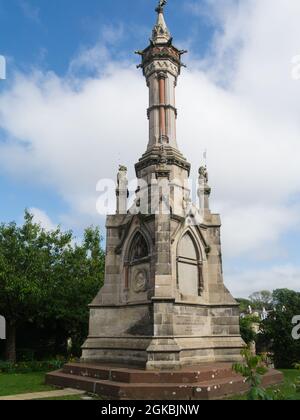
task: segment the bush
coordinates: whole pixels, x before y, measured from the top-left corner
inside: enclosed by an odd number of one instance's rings
[[[299,393],[300,393],[300,375],[296,380],[295,386],[296,388],[296,392]],[[300,364],[298,363],[296,363],[294,367],[296,367],[294,368],[300,371]]]
[[[37,361],[25,362],[15,363],[0,361],[0,373],[15,374],[21,374],[37,372],[48,372],[56,370],[61,369],[65,363],[65,361],[59,360],[52,360],[50,361],[43,361],[39,362]]]
[[[253,355],[249,348],[245,348],[241,353],[243,357],[244,361],[243,363],[237,363],[233,365],[233,369],[236,373],[240,374],[244,377],[246,382],[251,387],[247,395],[247,400],[270,400],[271,398],[266,392],[264,388],[261,385],[263,376],[269,371],[265,364],[262,357]]]
[[[292,329],[293,327],[292,320],[295,315],[300,314],[300,293],[299,293],[285,289],[280,289],[273,292],[274,308],[266,320],[261,323],[262,338],[265,343],[269,343],[268,348],[273,355],[273,359],[275,367],[281,369],[291,369],[299,361],[300,349],[300,340],[294,340],[292,336]]]
[[[245,317],[240,319],[240,327],[241,335],[244,341],[247,345],[249,345],[256,340],[257,335],[253,329],[253,324],[255,323],[259,323],[260,321],[257,317],[250,315],[249,316],[245,316]]]

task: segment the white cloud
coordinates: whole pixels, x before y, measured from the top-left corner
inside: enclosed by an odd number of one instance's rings
[[[98,42],[89,48],[81,46],[79,53],[70,61],[68,78],[72,79],[77,74],[83,71],[93,72],[99,75],[106,75],[113,71],[116,65],[124,67],[128,67],[128,60],[124,59],[123,63],[114,63],[114,62],[111,56],[111,49],[121,40],[124,35],[124,26],[120,23],[117,25],[103,25]]]
[[[213,43],[213,52],[200,63],[191,61],[189,65],[190,70],[178,87],[178,103],[184,103],[184,117],[179,119],[179,129],[186,155],[190,156],[191,150],[195,149],[193,155],[197,155],[198,142],[208,148],[210,177],[216,206],[222,213],[224,225],[223,233],[226,256],[251,255],[261,259],[262,248],[277,251],[280,236],[292,229],[299,229],[300,222],[299,201],[292,199],[299,194],[300,186],[299,165],[300,141],[300,125],[298,115],[300,103],[300,83],[291,77],[291,59],[300,52],[298,18],[300,11],[300,3],[293,0],[262,0],[224,1],[208,0],[204,6],[202,2],[193,2],[193,8],[201,14],[210,14],[220,27]]]
[[[300,267],[291,265],[279,265],[266,269],[258,269],[238,271],[230,274],[227,279],[226,284],[233,293],[236,298],[241,297],[249,297],[254,291],[268,290],[272,291],[278,289],[286,288],[291,290],[300,291]]]
[[[0,97],[0,125],[9,133],[10,141],[1,144],[1,166],[12,174],[26,177],[32,182],[38,181],[54,186],[64,199],[79,213],[95,215],[96,209],[96,184],[99,179],[116,176],[118,162],[130,163],[134,157],[128,150],[142,153],[144,146],[142,140],[137,146],[137,133],[141,133],[141,138],[147,138],[147,122],[145,118],[145,111],[140,104],[146,103],[146,92],[143,81],[132,68],[118,69],[117,67],[99,79],[87,79],[79,89],[73,85],[73,80],[61,80],[52,73],[44,74],[36,73],[27,78],[18,75],[12,90]],[[130,106],[125,105],[133,96],[133,91],[136,99]],[[132,124],[132,116],[136,117]]]
[[[45,211],[42,210],[37,208],[30,208],[29,210],[30,212],[34,217],[33,221],[36,223],[42,225],[40,226],[46,230],[55,230],[57,227],[52,221]]]
[[[201,150],[208,148],[210,180],[213,191],[213,209],[222,212],[225,258],[251,255],[253,259],[272,258],[280,252],[281,236],[291,230],[299,229],[299,206],[300,178],[299,174],[300,138],[300,82],[291,77],[291,59],[300,54],[300,28],[298,20],[300,13],[300,3],[293,0],[230,0],[222,2],[209,0],[205,12],[210,14],[219,27],[213,42],[211,54],[201,61],[196,61],[191,53],[188,70],[184,70],[178,85],[178,141],[181,149],[196,169],[201,163]],[[145,150],[148,136],[146,113],[148,95],[144,80],[133,64],[112,59],[107,48],[107,42],[116,42],[119,36],[108,28],[102,34],[106,42],[82,51],[70,64],[70,73],[60,79],[53,73],[36,72],[30,75],[17,75],[12,87],[0,96],[0,126],[8,133],[5,142],[0,144],[0,162],[2,169],[16,176],[27,177],[29,182],[40,182],[53,186],[71,207],[70,215],[65,215],[63,220],[96,220],[96,183],[101,178],[115,178],[118,164],[126,164],[134,175],[133,164]],[[95,71],[99,76],[77,80],[75,73],[83,69]]]
[[[290,208],[277,205],[255,203],[244,206],[231,205],[229,208],[224,207],[223,217],[224,229],[223,242],[225,253],[225,257],[236,257],[239,255],[247,255],[249,259],[264,260],[268,260],[283,254],[284,252],[280,247],[280,240],[281,236],[290,230],[299,228],[300,215],[299,208],[290,206]]]

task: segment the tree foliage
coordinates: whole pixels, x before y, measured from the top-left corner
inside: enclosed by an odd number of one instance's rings
[[[266,309],[271,309],[273,300],[272,292],[265,290],[257,292],[256,292],[249,296],[250,304],[253,309],[261,310]]]
[[[247,345],[250,345],[251,343],[256,341],[256,339],[257,335],[253,327],[253,324],[261,322],[260,321],[257,317],[250,315],[249,315],[242,318],[240,318],[240,327],[241,335],[244,341]]]
[[[240,312],[243,313],[247,313],[250,305],[252,304],[250,300],[248,299],[239,298],[237,299],[236,299],[239,304],[240,308]]]
[[[281,289],[273,291],[273,309],[266,320],[262,322],[261,327],[263,338],[270,343],[270,349],[273,354],[275,366],[278,368],[292,368],[294,364],[300,361],[300,340],[295,340],[292,336],[292,331],[293,327],[292,320],[295,315],[300,315],[300,293],[286,289]]]
[[[250,389],[247,395],[248,400],[266,400],[270,399],[264,388],[261,385],[263,377],[268,371],[263,361],[262,357],[253,355],[249,348],[245,348],[242,352],[242,355],[244,359],[244,363],[237,363],[233,366],[233,370],[237,373],[242,375],[246,380],[250,387]]]
[[[7,324],[6,358],[11,361],[16,361],[16,330],[30,320],[38,325],[51,325],[59,329],[65,338],[72,337],[80,341],[83,329],[87,323],[88,315],[87,305],[93,298],[102,284],[104,272],[104,255],[100,245],[101,238],[99,230],[95,228],[86,229],[82,245],[75,245],[72,232],[62,232],[59,227],[52,231],[47,231],[33,221],[33,216],[26,210],[23,226],[18,226],[15,222],[0,225],[0,313],[6,318]]]

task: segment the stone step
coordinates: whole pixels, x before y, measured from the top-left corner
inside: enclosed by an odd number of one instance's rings
[[[224,379],[201,383],[173,384],[167,383],[154,384],[148,383],[131,384],[106,380],[96,380],[91,378],[67,374],[58,371],[51,374],[47,375],[47,384],[63,387],[71,387],[74,389],[80,389],[109,399],[124,400],[189,400],[193,399],[200,400],[205,399],[219,398],[226,395],[231,395],[235,393],[247,390],[247,385],[244,384],[242,379],[237,377],[229,379]]]
[[[191,369],[183,369],[179,371],[148,371],[137,369],[116,368],[98,365],[73,363],[69,363],[63,367],[63,372],[67,374],[74,374],[79,376],[92,378],[100,380],[108,380],[125,383],[177,383],[196,383],[209,380],[228,378],[235,376],[232,370],[232,365],[228,364],[217,364],[208,368],[207,366],[196,366]]]
[[[96,385],[97,381],[93,378],[78,376],[79,375],[67,374],[61,370],[46,374],[46,381],[45,379],[46,384],[61,388],[70,388],[69,384],[72,384],[72,389],[76,389],[85,391],[89,393],[96,394]]]
[[[103,380],[71,374],[68,374],[61,371],[58,371],[47,375],[46,380],[47,384],[67,388],[79,389],[91,393],[95,394],[107,399],[124,400],[209,400],[218,399],[233,395],[242,393],[247,391],[248,385],[243,378],[236,375],[228,378],[215,379],[194,383],[130,383],[118,382],[110,380]],[[282,374],[275,371],[270,371],[264,378],[263,385],[268,386],[282,382]]]

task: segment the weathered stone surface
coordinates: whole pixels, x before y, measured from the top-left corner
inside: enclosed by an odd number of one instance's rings
[[[245,382],[243,378],[233,373],[232,364],[220,363],[196,365],[192,368],[186,367],[179,370],[165,371],[155,371],[133,368],[91,364],[72,364],[66,365],[62,371],[55,372],[47,375],[46,380],[47,384],[59,386],[64,388],[81,389],[99,395],[103,398],[109,399],[144,400],[150,401],[154,400],[214,400],[246,392],[249,386]],[[263,386],[277,385],[283,381],[283,375],[279,372],[272,370],[263,378]],[[173,358],[172,363],[176,363],[176,357]]]
[[[192,204],[188,181],[191,166],[178,149],[176,138],[176,122],[175,89],[181,69],[181,52],[173,46],[171,36],[167,37],[166,45],[154,44],[159,39],[164,43],[164,37],[156,29],[153,43],[141,53],[143,70],[149,89],[149,143],[146,151],[136,165],[136,173],[140,187],[133,207],[120,214],[127,202],[127,181],[125,168],[121,167],[117,179],[117,214],[108,216],[106,225],[107,229],[105,284],[91,305],[89,336],[83,347],[82,359],[118,363],[139,364],[149,369],[175,369],[183,366],[216,361],[240,361],[240,351],[243,345],[239,332],[239,307],[223,283],[220,216],[210,212],[209,201],[211,189],[208,183],[207,168],[203,167],[199,169],[199,206]],[[151,202],[144,204],[144,197],[149,197]],[[159,21],[162,26],[163,16],[159,14]]]

